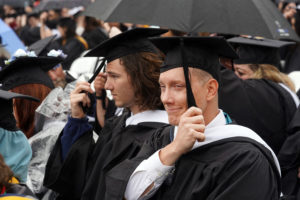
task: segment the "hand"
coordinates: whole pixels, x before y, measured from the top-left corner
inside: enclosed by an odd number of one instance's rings
[[[46,12],[42,12],[42,14],[40,16],[40,21],[42,24],[45,23],[48,17],[48,13]]]
[[[102,90],[104,89],[105,83],[107,79],[107,75],[106,73],[100,72],[95,79],[94,83],[95,93],[96,91],[96,96],[101,96],[102,94]]]
[[[191,106],[180,118],[177,135],[176,136],[173,142],[173,144],[177,152],[181,154],[183,154],[191,150],[196,140],[200,142],[205,140],[204,129],[205,131],[205,125],[204,118],[202,114],[202,110],[200,108],[192,107]]]
[[[295,8],[296,6],[296,4],[294,3],[289,3],[285,8],[283,11],[283,14],[286,19],[292,19],[296,13],[297,12]]]
[[[75,89],[71,92],[70,96],[71,112],[71,116],[74,118],[81,118],[85,117],[85,113],[83,111],[81,105],[80,107],[80,102],[81,102],[83,106],[87,106],[90,107],[91,102],[86,92],[93,93],[93,91],[91,88],[89,83],[87,82],[78,82],[76,85]],[[85,91],[82,93],[80,92]]]
[[[174,141],[165,147],[159,152],[159,156],[160,160],[164,165],[171,166],[179,159],[181,155],[191,150],[196,140],[200,142],[200,141],[204,141],[205,137],[204,135],[205,125],[204,120],[201,108],[191,107],[181,116],[179,123],[178,131]]]

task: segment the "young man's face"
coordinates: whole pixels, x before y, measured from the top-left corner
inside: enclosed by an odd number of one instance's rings
[[[178,67],[180,68],[175,68],[162,73],[160,75],[159,81],[161,89],[161,100],[168,114],[169,123],[173,125],[178,125],[181,115],[188,109],[186,91],[186,86],[183,69],[182,67]],[[197,106],[202,109],[205,109],[206,105],[205,96],[206,92],[205,91],[205,85],[203,84],[192,74],[190,80],[193,92]]]
[[[131,83],[131,80],[123,65],[121,65],[120,61],[121,60],[117,59],[108,63],[106,69],[107,76],[107,80],[105,84],[105,89],[110,90],[114,100],[117,107],[131,107],[134,105],[135,101],[134,89]]]

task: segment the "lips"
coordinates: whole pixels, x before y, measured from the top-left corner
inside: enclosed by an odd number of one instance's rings
[[[169,113],[175,113],[180,111],[182,109],[178,108],[166,108],[166,111]]]

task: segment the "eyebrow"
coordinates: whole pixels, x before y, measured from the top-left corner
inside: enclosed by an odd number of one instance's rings
[[[106,71],[107,74],[112,75],[121,75],[118,73],[110,71]]]

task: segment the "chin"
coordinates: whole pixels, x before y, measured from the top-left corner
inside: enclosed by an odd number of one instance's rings
[[[179,118],[176,116],[170,116],[168,117],[169,123],[169,124],[177,126],[179,123]]]

